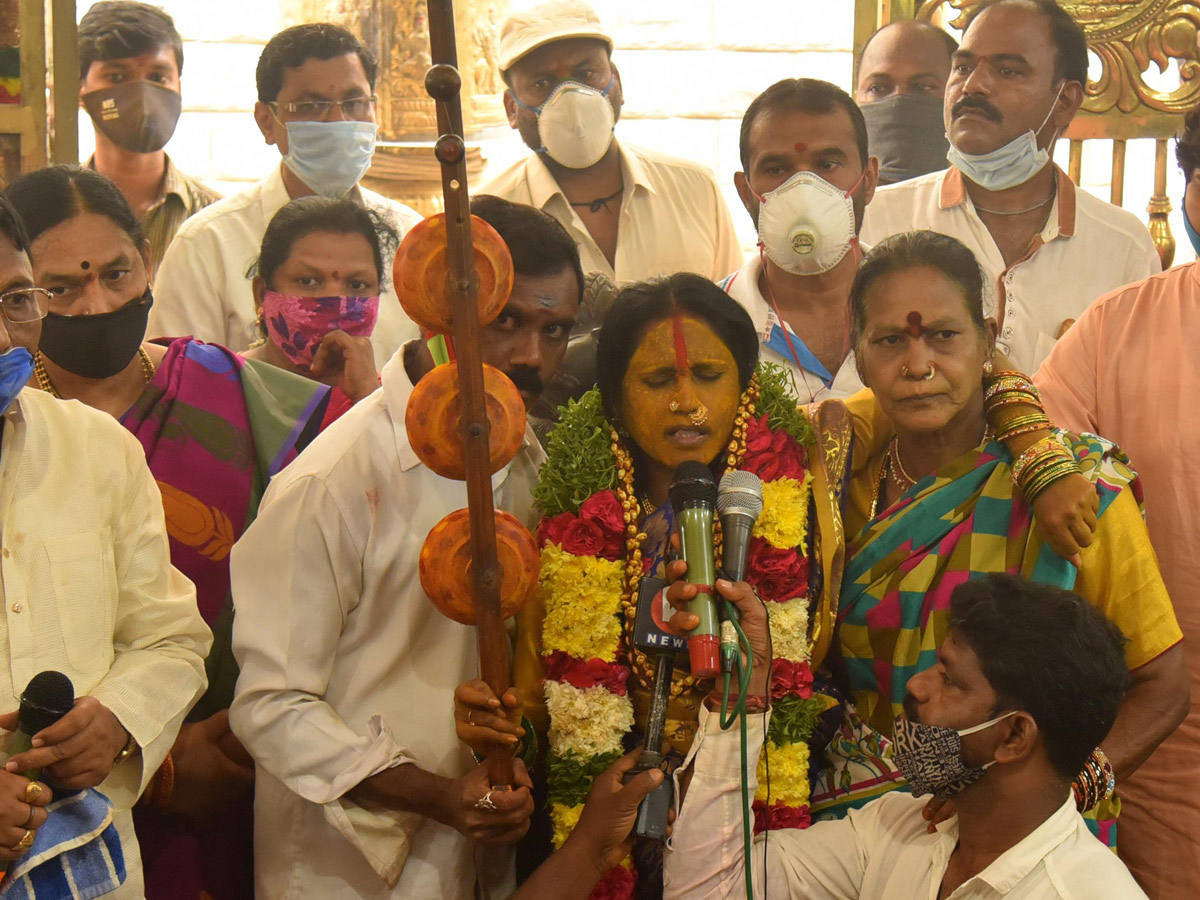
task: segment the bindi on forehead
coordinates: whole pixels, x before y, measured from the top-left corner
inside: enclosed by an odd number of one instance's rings
[[[90,262],[86,260],[83,260],[80,265],[81,270],[86,271],[90,269]]]
[[[804,142],[796,142],[794,145],[794,150],[797,152],[804,152],[808,149],[808,145]]]
[[[676,367],[679,373],[685,372],[688,368],[688,360],[686,340],[684,335],[682,317],[677,313],[672,317],[673,337]]]
[[[906,318],[907,326],[906,330],[913,338],[918,339],[930,330],[923,325],[923,320],[921,314],[916,311],[910,311]]]

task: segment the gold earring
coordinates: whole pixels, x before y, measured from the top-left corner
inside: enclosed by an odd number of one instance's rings
[[[985,375],[991,375],[993,371],[993,363],[990,359],[984,362],[983,370]]]

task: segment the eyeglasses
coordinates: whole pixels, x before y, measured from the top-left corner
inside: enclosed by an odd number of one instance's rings
[[[53,295],[47,289],[35,287],[13,289],[0,294],[0,311],[8,322],[14,324],[25,324],[41,320],[47,314],[49,303]]]
[[[377,101],[376,94],[368,97],[357,97],[340,100],[316,100],[269,104],[277,109],[281,109],[300,120],[313,121],[323,120],[335,106],[340,108],[343,114],[349,119],[362,120],[369,118]]]

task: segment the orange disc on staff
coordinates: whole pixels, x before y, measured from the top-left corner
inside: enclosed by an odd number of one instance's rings
[[[393,265],[393,279],[396,291],[407,314],[427,331],[449,335],[453,329],[453,316],[449,300],[447,280],[449,275],[445,213],[425,218],[407,233],[397,250]],[[478,216],[471,216],[471,225],[475,272],[478,280],[477,297],[480,324],[487,324],[497,316],[508,300],[513,284],[514,270],[509,248],[492,226]]]
[[[419,560],[419,575],[422,588],[440,613],[463,625],[474,625],[476,621],[471,566],[470,527],[469,511],[464,508],[451,513],[431,529],[423,545]],[[502,573],[500,591],[502,617],[507,618],[515,614],[533,595],[540,570],[540,557],[535,539],[517,518],[507,513],[494,510],[498,559]]]
[[[406,409],[405,424],[411,446],[421,462],[440,476],[463,481],[466,476],[464,447],[460,428],[462,416],[457,363],[450,363],[436,367],[420,379],[412,393]],[[514,458],[521,446],[526,428],[526,411],[520,392],[507,376],[492,366],[483,364],[486,411],[490,423],[489,438],[489,474],[493,474]]]

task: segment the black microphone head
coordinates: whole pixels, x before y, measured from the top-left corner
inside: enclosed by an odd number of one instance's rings
[[[669,489],[669,497],[673,510],[678,511],[689,507],[704,506],[711,508],[716,506],[717,488],[710,470],[702,462],[686,461],[677,466],[674,471]]]
[[[22,695],[18,715],[18,727],[26,734],[33,735],[55,723],[73,708],[74,690],[71,680],[63,673],[52,670],[46,670],[37,674],[31,679]]]
[[[763,489],[761,479],[753,473],[742,470],[729,470],[724,473],[720,482],[717,498],[717,508],[720,516],[744,514],[755,521],[761,513],[763,506]]]

